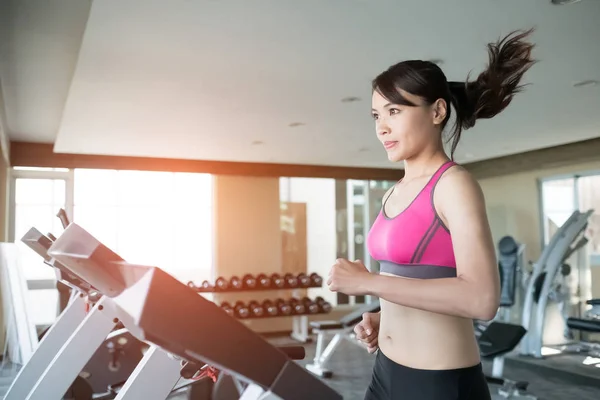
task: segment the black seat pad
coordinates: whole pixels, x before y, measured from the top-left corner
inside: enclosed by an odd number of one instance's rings
[[[364,313],[374,313],[380,311],[380,306],[379,299],[370,303],[365,304],[356,310],[344,316],[338,321],[313,321],[309,323],[312,328],[323,330],[336,330],[354,326],[360,322]]]
[[[327,321],[312,321],[310,322],[310,326],[315,329],[324,330],[336,330],[343,329],[344,325],[337,321],[333,321],[329,320]]]
[[[567,326],[572,329],[589,332],[593,332],[600,333],[600,320],[585,319],[577,318],[567,318]]]
[[[484,358],[492,358],[512,351],[519,343],[526,332],[525,328],[520,325],[511,324],[495,321],[493,321],[481,335],[478,340],[481,356]]]

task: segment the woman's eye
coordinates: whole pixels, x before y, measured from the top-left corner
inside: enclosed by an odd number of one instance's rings
[[[375,120],[379,119],[378,118],[378,115],[376,114],[372,114],[372,118]]]
[[[390,115],[398,114],[400,111],[399,109],[393,108],[391,109],[390,110]]]

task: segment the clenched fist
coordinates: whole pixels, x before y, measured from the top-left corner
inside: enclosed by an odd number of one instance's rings
[[[329,273],[329,277],[327,283],[330,290],[336,292],[340,292],[349,295],[361,295],[366,294],[366,285],[368,285],[369,279],[372,275],[361,260],[357,260],[353,262],[346,259],[341,258],[336,260]]]

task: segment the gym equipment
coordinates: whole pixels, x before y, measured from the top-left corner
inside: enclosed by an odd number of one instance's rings
[[[312,363],[306,365],[306,369],[316,375],[325,378],[332,378],[333,372],[327,368],[327,363],[343,339],[347,339],[351,342],[362,346],[355,337],[353,330],[354,326],[360,322],[364,313],[374,313],[380,311],[380,304],[378,299],[375,302],[368,303],[356,310],[344,316],[338,321],[312,321],[310,324],[317,336],[316,354]],[[324,347],[327,335],[334,335],[326,347]]]
[[[311,278],[305,274],[304,273],[300,273],[298,276],[298,280],[300,284],[301,287],[306,288],[310,286],[311,286],[312,282]]]
[[[498,394],[492,394],[493,398],[513,399],[517,398],[534,400],[538,399],[534,396],[526,393],[528,382],[522,381],[513,381],[502,377],[503,373],[504,355],[514,350],[526,333],[525,329],[518,325],[494,321],[479,335],[478,341],[482,358],[493,359],[493,368],[491,376],[486,376],[486,381],[491,384],[499,385]]]
[[[243,285],[242,281],[239,277],[235,276],[232,276],[230,279],[229,286],[233,289],[239,290],[242,289]]]
[[[517,292],[519,285],[524,245],[520,245],[510,236],[505,236],[498,242],[498,262],[501,286],[500,305],[496,317],[489,324],[475,323],[481,358],[493,360],[491,376],[486,376],[487,383],[499,385],[498,392],[492,396],[507,399],[514,399],[518,398],[536,400],[536,397],[526,393],[528,382],[522,381],[513,381],[503,377],[505,355],[514,350],[527,332],[523,326],[510,323],[510,311],[516,302]]]
[[[592,308],[586,312],[586,318],[581,318],[569,317],[566,322],[568,329],[588,333],[600,333],[600,316],[598,308],[600,308],[600,299],[593,299],[586,301],[586,304],[592,306]],[[578,342],[558,347],[562,353],[586,353],[593,357],[600,358],[600,343],[594,342],[578,341]]]
[[[298,286],[299,282],[297,277],[290,273],[288,273],[284,275],[284,281],[286,282],[287,286],[291,288],[295,288]]]
[[[325,400],[342,398],[337,392],[304,370],[281,350],[271,345],[239,321],[228,316],[220,307],[204,298],[157,267],[129,264],[82,228],[72,223],[53,244],[48,253],[68,268],[95,286],[104,294],[90,315],[96,310],[115,317],[138,339],[153,345],[121,390],[117,399],[129,396],[133,399],[157,399],[172,388],[181,373],[178,359],[202,366],[209,364],[239,380],[243,389],[240,399],[263,399],[302,400],[310,398]],[[68,343],[61,351],[69,350],[72,346]],[[55,360],[62,358],[60,353]],[[100,305],[107,306],[99,310]]]
[[[553,300],[561,305],[565,324],[568,316],[568,300],[569,290],[566,284],[554,283],[560,270],[562,279],[569,275],[570,268],[564,264],[568,258],[582,248],[588,242],[585,233],[589,219],[594,210],[589,210],[585,212],[575,211],[557,231],[542,252],[537,262],[533,264],[533,269],[526,288],[522,319],[522,324],[527,333],[521,343],[520,354],[537,358],[543,358],[542,349],[543,345],[543,333],[548,301]]]
[[[51,239],[32,228],[20,240],[42,257],[45,264],[53,268],[56,272],[57,280],[71,288],[73,295],[70,302],[44,336],[30,360],[22,368],[11,385],[4,400],[11,400],[24,399],[35,384],[43,375],[46,367],[68,339],[86,317],[86,308],[90,302],[97,300],[98,295],[94,288],[69,271],[61,264],[49,256],[47,252],[52,243]],[[70,386],[64,392],[78,400],[92,399],[94,393],[104,393],[111,385],[126,380],[142,357],[142,343],[135,339],[126,330],[118,330],[104,337],[104,346],[98,348],[87,363],[77,372],[79,376],[69,382]]]
[[[265,289],[271,287],[271,279],[267,276],[264,274],[259,274],[256,279],[257,279],[260,288]]]
[[[243,287],[247,289],[252,289],[256,288],[257,282],[256,278],[255,278],[250,274],[245,274],[242,279],[243,283]]]
[[[241,279],[237,276],[233,276],[228,280],[224,277],[218,277],[215,282],[214,286],[205,279],[199,287],[192,281],[188,281],[188,286],[200,292],[206,293],[211,292],[224,292],[266,290],[291,289],[302,289],[322,287],[322,277],[316,273],[313,273],[309,276],[304,273],[300,273],[296,276],[291,273],[286,273],[283,277],[275,272],[270,277],[262,273],[255,277],[251,274],[245,274]]]
[[[221,276],[216,279],[214,287],[207,282],[203,282],[202,287],[197,287],[192,281],[188,282],[188,286],[199,293],[223,293],[247,291],[286,290],[293,290],[292,299],[287,301],[280,299],[274,301],[277,311],[269,305],[263,308],[271,311],[263,312],[256,305],[248,306],[239,301],[233,307],[227,303],[222,304],[223,309],[239,318],[258,318],[291,316],[293,320],[293,329],[291,337],[300,342],[304,343],[310,340],[308,322],[308,315],[320,313],[330,313],[331,305],[318,297],[314,300],[318,307],[311,306],[312,302],[300,301],[304,293],[300,290],[322,287],[323,278],[316,273],[308,275],[301,272],[296,275],[288,272],[282,276],[277,273],[272,273],[269,278],[265,273],[259,274],[256,278],[251,274],[244,274],[241,279],[235,275],[228,280]],[[251,308],[257,311],[252,313]]]

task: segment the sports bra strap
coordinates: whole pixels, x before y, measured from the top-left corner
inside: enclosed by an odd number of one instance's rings
[[[438,181],[446,170],[455,165],[457,164],[453,161],[449,161],[440,166],[439,168],[434,174],[427,185],[428,187],[432,187],[436,185]]]

